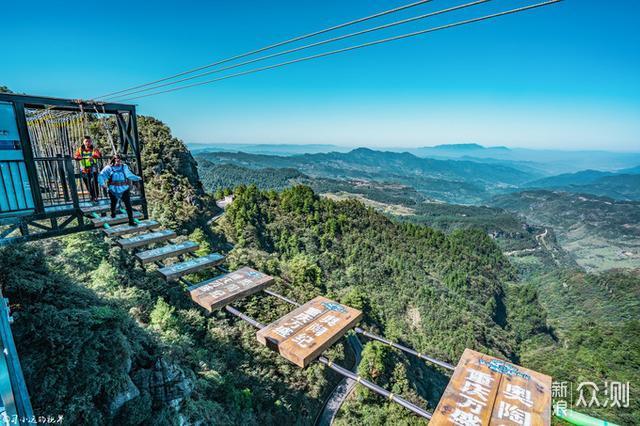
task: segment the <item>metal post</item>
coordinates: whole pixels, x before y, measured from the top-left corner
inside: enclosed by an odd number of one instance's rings
[[[2,346],[2,351],[0,354],[6,361],[8,376],[11,388],[9,395],[2,395],[3,404],[14,403],[13,411],[14,409],[17,413],[19,425],[27,425],[36,424],[27,389],[10,327],[10,315],[6,299],[0,295],[0,335]],[[4,400],[7,396],[7,401]]]
[[[275,297],[297,307],[301,306],[302,305],[286,297],[267,289],[262,289],[265,293]]]
[[[129,119],[131,123],[130,129],[130,139],[133,143],[132,149],[134,149],[138,169],[137,172],[139,176],[144,178],[141,157],[141,151],[142,147],[140,142],[138,138],[138,130],[137,123],[136,110],[133,106],[132,109],[129,113]],[[148,211],[145,191],[144,186],[144,179],[139,182],[140,193],[142,204],[143,216],[146,220],[148,217]]]
[[[393,347],[402,351],[413,355],[417,357],[442,367],[453,371],[455,368],[454,366],[448,363],[436,359],[428,356],[409,348],[388,340],[379,336],[373,334],[364,330],[359,327],[355,327],[354,331],[367,337]]]
[[[36,213],[40,213],[44,212],[44,206],[38,178],[34,160],[34,157],[25,114],[25,105],[21,102],[13,102],[18,130],[26,169],[33,199]]]
[[[78,192],[75,179],[75,169],[72,161],[70,156],[64,156],[64,170],[68,185],[71,193],[71,197],[73,204],[74,208],[79,209],[79,203]]]
[[[60,183],[62,187],[65,201],[68,202],[69,200],[69,194],[67,182],[65,178],[66,175],[64,169],[63,158],[63,154],[56,154],[57,160],[56,159],[58,174],[60,179]]]

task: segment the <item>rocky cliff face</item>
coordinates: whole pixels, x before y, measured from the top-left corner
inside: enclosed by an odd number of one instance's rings
[[[151,171],[156,175],[160,175],[166,173],[185,177],[199,196],[204,194],[198,174],[197,163],[184,143],[179,139],[172,136],[171,131],[163,122],[152,117],[140,116],[138,119],[139,136],[143,146],[142,154],[145,172]]]
[[[155,118],[140,116],[138,122],[139,136],[143,145],[142,158],[146,192],[150,207],[150,215],[166,225],[175,229],[184,228],[191,229],[199,216],[208,215],[215,212],[216,208],[212,200],[206,195],[198,174],[197,163],[183,142],[172,136],[169,128],[163,123]]]

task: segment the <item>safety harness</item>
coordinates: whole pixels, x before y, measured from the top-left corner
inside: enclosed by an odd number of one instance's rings
[[[117,166],[112,164],[111,169],[111,173],[108,182],[108,186],[125,186],[129,185],[128,180],[126,177],[124,169],[124,165]]]

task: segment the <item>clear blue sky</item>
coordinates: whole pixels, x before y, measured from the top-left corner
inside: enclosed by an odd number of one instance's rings
[[[640,31],[637,24],[640,1],[567,0],[555,6],[454,29],[174,93],[139,100],[139,113],[154,115],[169,124],[177,136],[188,142],[243,143],[329,143],[354,146],[422,146],[442,143],[475,142],[490,145],[640,151]],[[90,98],[275,42],[410,2],[405,0],[188,1],[173,2],[105,1],[6,1],[2,6],[0,83],[20,92],[61,97]],[[416,23],[361,38],[363,42],[528,3],[520,0],[495,0],[478,8]],[[373,22],[379,24],[465,2],[436,0],[429,4]]]

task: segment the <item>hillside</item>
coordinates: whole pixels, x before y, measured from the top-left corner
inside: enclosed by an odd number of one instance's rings
[[[527,191],[495,197],[491,205],[520,214],[530,223],[542,226],[549,226],[554,229],[563,248],[574,256],[578,263],[589,270],[603,270],[623,267],[640,268],[640,202],[632,202],[616,201],[610,198],[561,192],[541,191]]]
[[[640,201],[640,174],[618,174],[620,175],[606,176],[588,184],[580,185],[572,185],[563,189],[567,191],[584,194],[591,194],[609,197],[617,200],[626,201]]]
[[[301,371],[255,342],[255,330],[220,313],[209,316],[195,308],[182,289],[146,274],[117,249],[109,249],[98,234],[89,233],[53,240],[46,246],[0,250],[0,268],[13,272],[1,278],[4,294],[16,304],[14,329],[22,360],[29,389],[41,389],[54,382],[59,392],[38,394],[33,401],[38,410],[56,410],[72,421],[83,422],[92,413],[95,424],[171,423],[179,419],[189,425],[201,421],[223,424],[310,424],[336,379],[319,365]],[[322,293],[365,311],[364,327],[452,363],[467,346],[577,381],[576,373],[589,374],[599,368],[593,351],[602,349],[596,342],[581,343],[582,361],[579,367],[568,358],[540,357],[544,351],[564,353],[574,340],[559,327],[556,335],[546,324],[567,308],[561,301],[549,305],[546,291],[561,282],[553,276],[536,284],[518,281],[515,269],[484,230],[458,229],[448,234],[420,225],[395,222],[354,200],[333,202],[300,185],[277,193],[243,186],[235,189],[235,200],[217,229],[236,245],[228,256],[230,267],[247,264],[291,282],[279,282],[275,290],[302,302]],[[366,343],[359,373],[423,406],[433,409],[448,379],[441,372],[382,346]],[[418,421],[402,409],[359,390],[340,413],[340,423],[405,423]],[[286,305],[261,295],[238,304],[240,309],[263,322],[270,322],[288,310]],[[609,346],[607,374],[637,379],[617,349]],[[346,365],[351,355],[338,343],[327,356]],[[593,321],[599,322],[606,309],[592,310]],[[210,244],[198,230],[191,238]],[[614,420],[620,415],[606,410],[607,417]],[[610,336],[601,336],[599,342],[610,342]]]
[[[199,155],[196,159],[162,122],[150,117],[140,117],[139,123],[151,215],[208,251],[229,246],[228,268],[249,265],[277,277],[275,290],[301,302],[322,294],[364,311],[362,327],[454,364],[466,346],[504,358],[575,383],[586,380],[638,381],[639,315],[640,275],[636,270],[589,273],[579,270],[557,241],[579,259],[585,236],[602,238],[603,244],[635,244],[638,203],[621,203],[610,199],[540,191],[505,195],[496,199],[496,207],[449,205],[432,199],[484,199],[493,191],[527,182],[531,175],[508,167],[462,161],[421,159],[411,155],[358,150],[352,152],[276,157],[232,153]],[[317,364],[301,370],[255,342],[255,330],[220,311],[209,315],[193,305],[182,285],[170,284],[145,271],[120,250],[110,246],[99,233],[89,232],[0,250],[0,285],[16,319],[12,327],[35,412],[63,414],[68,424],[182,424],[311,424],[340,377]],[[365,341],[358,373],[428,409],[434,408],[449,378],[442,371],[381,345]],[[336,424],[424,424],[408,412],[359,388],[340,410]],[[256,295],[236,304],[239,309],[266,324],[287,313],[290,307],[266,295]],[[206,222],[216,211],[212,191],[234,188],[235,200],[220,220],[209,227]],[[585,411],[627,425],[640,416],[639,402],[624,411],[602,408]],[[349,367],[354,357],[343,339],[326,352],[327,358]],[[98,125],[90,124],[98,144],[107,144]]]

